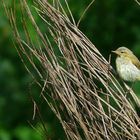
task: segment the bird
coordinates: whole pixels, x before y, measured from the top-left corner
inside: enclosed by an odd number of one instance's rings
[[[120,47],[114,51],[111,51],[117,55],[116,60],[116,69],[119,76],[122,80],[129,82],[133,82],[140,81],[140,62],[139,60],[134,54],[131,50],[125,47]]]

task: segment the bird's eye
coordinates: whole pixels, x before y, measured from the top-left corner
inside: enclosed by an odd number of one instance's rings
[[[124,53],[122,50],[121,53]]]

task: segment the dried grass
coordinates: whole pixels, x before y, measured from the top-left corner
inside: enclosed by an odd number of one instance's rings
[[[140,130],[138,126],[139,118],[134,108],[133,104],[140,106],[139,100],[133,91],[124,83],[120,84],[112,72],[112,68],[108,61],[107,61],[87,37],[78,29],[66,0],[65,1],[66,8],[64,9],[59,0],[55,1],[51,4],[46,1],[37,0],[35,3],[35,8],[43,23],[45,23],[49,33],[43,33],[37,24],[33,15],[26,1],[27,0],[23,0],[20,2],[23,16],[23,27],[25,31],[26,39],[23,39],[19,32],[17,25],[16,15],[16,11],[5,8],[18,43],[17,50],[25,66],[32,76],[35,77],[25,62],[28,60],[38,75],[36,79],[37,84],[42,88],[41,96],[43,100],[47,102],[60,121],[64,129],[67,139],[76,140],[84,139],[91,140],[95,139],[99,140],[104,139],[113,140],[132,139],[130,140],[140,139]],[[36,44],[31,40],[26,23],[25,12],[27,14],[38,37],[38,44]],[[54,51],[57,47],[59,54]],[[48,101],[50,97],[54,101]],[[66,12],[69,12],[69,17],[67,16]],[[37,59],[39,65],[35,64]]]

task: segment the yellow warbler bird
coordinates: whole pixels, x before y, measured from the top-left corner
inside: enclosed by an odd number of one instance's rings
[[[132,51],[125,47],[119,47],[117,50],[113,51],[112,52],[116,54],[117,54],[116,63],[116,68],[118,73],[121,78],[125,81],[133,82],[138,81],[140,80],[140,62],[136,56],[134,55]]]

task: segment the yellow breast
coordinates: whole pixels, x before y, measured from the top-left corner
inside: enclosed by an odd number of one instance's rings
[[[117,71],[119,75],[123,80],[127,81],[131,81],[132,82],[140,80],[140,71],[129,59],[125,59],[120,57],[117,57],[116,61],[116,65]]]

